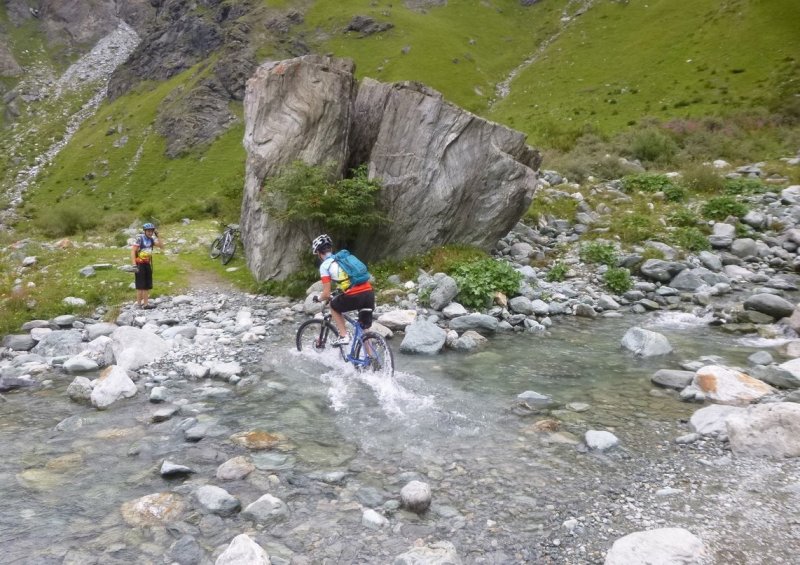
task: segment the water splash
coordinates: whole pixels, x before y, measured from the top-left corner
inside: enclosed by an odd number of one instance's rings
[[[692,312],[687,312],[669,311],[659,312],[650,320],[644,324],[645,327],[652,328],[678,329],[708,325],[713,321],[714,317],[713,312],[699,309]]]

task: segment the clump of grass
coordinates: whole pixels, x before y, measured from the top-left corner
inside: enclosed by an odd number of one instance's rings
[[[552,216],[559,219],[574,220],[579,201],[574,198],[566,196],[561,196],[537,194],[527,212],[525,216],[525,219],[535,224],[544,216]]]
[[[607,269],[603,276],[606,287],[616,294],[622,294],[628,291],[633,285],[630,272],[627,268],[617,268],[614,267]]]
[[[668,165],[672,163],[679,147],[670,137],[660,130],[655,128],[650,128],[634,132],[631,142],[630,151],[633,157],[647,163],[662,165]]]
[[[706,165],[695,165],[688,168],[683,172],[682,177],[684,186],[693,193],[710,194],[717,194],[722,192],[724,188],[725,182],[715,169]]]
[[[690,209],[685,207],[681,207],[672,211],[667,217],[668,224],[675,227],[693,227],[697,225],[700,219],[696,213]]]
[[[661,231],[661,227],[652,214],[638,212],[634,212],[624,216],[612,224],[611,228],[611,232],[617,235],[623,243],[633,244],[655,238],[657,234]]]
[[[671,244],[677,247],[694,252],[711,249],[707,236],[701,230],[696,227],[681,227],[674,231],[669,238]]]
[[[610,266],[614,266],[617,262],[617,253],[615,247],[612,243],[596,242],[589,242],[581,247],[580,252],[580,257],[582,261],[589,263],[601,264]]]
[[[722,221],[731,216],[739,218],[747,214],[748,208],[745,204],[738,202],[733,196],[720,196],[708,200],[702,207],[701,212],[704,218],[712,220]]]
[[[36,226],[45,236],[52,237],[58,237],[71,236],[94,228],[98,223],[96,216],[88,213],[83,209],[75,205],[66,204],[56,208],[52,208],[42,213],[36,222]]]
[[[759,194],[767,191],[767,187],[758,179],[746,178],[740,178],[738,179],[726,179],[724,182],[724,193],[727,195],[744,195]]]
[[[546,280],[552,282],[560,282],[565,280],[568,269],[567,265],[557,260],[551,267],[546,276]]]
[[[667,175],[648,173],[641,174],[631,175],[622,178],[622,185],[623,191],[629,194],[639,192],[651,193],[662,192],[675,186]]]

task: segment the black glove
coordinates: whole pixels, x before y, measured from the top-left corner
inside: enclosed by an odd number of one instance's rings
[[[316,303],[320,302],[319,297],[318,295],[314,295],[312,300],[315,304]]]

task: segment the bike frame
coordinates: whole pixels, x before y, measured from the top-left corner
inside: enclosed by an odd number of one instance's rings
[[[342,351],[342,355],[346,361],[351,363],[357,367],[365,367],[369,365],[374,353],[368,345],[363,339],[364,331],[359,323],[348,315],[343,315],[345,321],[353,328],[353,332],[349,352]],[[332,316],[325,305],[322,312],[324,324],[322,324],[319,338],[320,342],[327,339],[328,328],[327,323],[331,322]],[[361,359],[356,356],[357,345],[360,345],[360,349],[366,353],[365,359]]]

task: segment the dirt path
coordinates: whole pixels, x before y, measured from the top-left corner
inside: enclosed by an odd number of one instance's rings
[[[222,291],[237,290],[233,284],[212,270],[202,270],[191,268],[188,273],[188,290],[217,290]]]

